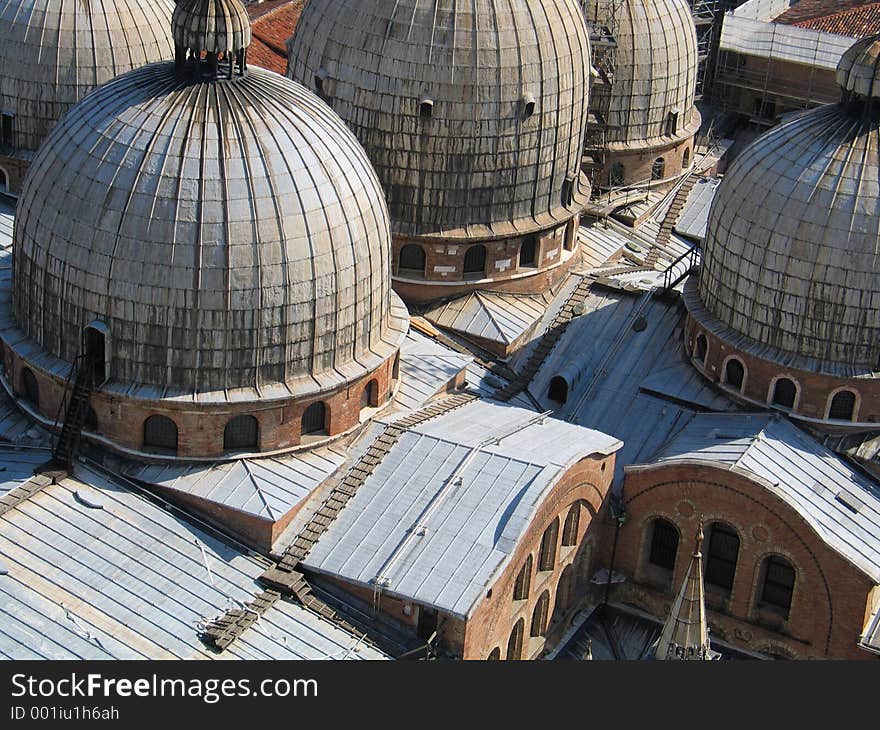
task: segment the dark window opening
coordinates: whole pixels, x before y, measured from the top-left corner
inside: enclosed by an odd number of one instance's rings
[[[301,435],[318,434],[327,435],[327,427],[326,422],[327,418],[326,407],[323,402],[317,402],[310,405],[303,413],[302,420]]]
[[[653,161],[651,172],[651,179],[655,181],[664,179],[665,175],[665,159],[661,157]]]
[[[522,116],[523,120],[527,119],[534,115],[536,107],[536,101],[530,94],[522,98]]]
[[[95,385],[99,385],[106,380],[106,340],[104,332],[94,326],[90,326],[85,329],[85,351],[87,366],[91,367]]]
[[[706,583],[730,591],[733,585],[740,545],[738,534],[726,524],[716,522],[711,525],[709,532],[708,548],[706,557],[705,578]]]
[[[436,610],[422,606],[419,609],[419,615],[417,629],[417,635],[422,639],[427,641],[436,631],[438,624],[438,615]]]
[[[420,118],[424,119],[428,119],[432,117],[433,111],[433,101],[429,99],[425,99],[420,102],[419,113]]]
[[[763,585],[761,595],[761,603],[765,606],[778,611],[787,618],[789,613],[795,580],[795,572],[793,566],[785,559],[779,556],[770,556],[765,560]]]
[[[364,388],[361,395],[360,405],[361,409],[369,407],[377,407],[379,403],[379,388],[377,380],[371,380]]]
[[[178,429],[176,423],[170,418],[160,415],[153,415],[145,420],[143,430],[143,438],[144,450],[160,453],[176,454],[178,446]]]
[[[520,267],[534,267],[536,264],[536,258],[537,240],[536,236],[529,236],[521,242],[520,250],[519,263]]]
[[[463,272],[466,277],[475,277],[479,278],[483,276],[485,271],[487,254],[485,246],[478,244],[469,247],[465,254],[463,265]]]
[[[407,244],[401,248],[398,261],[398,273],[415,274],[422,277],[425,273],[426,256],[422,247],[415,244]]]
[[[856,402],[856,396],[854,392],[845,390],[838,392],[833,396],[829,410],[829,419],[852,421],[854,417]]]
[[[550,382],[548,392],[548,399],[563,406],[567,402],[568,396],[568,382],[561,376],[554,376]]]
[[[554,612],[558,614],[563,615],[570,608],[574,594],[574,570],[570,564],[562,572],[557,588]]]
[[[696,339],[696,359],[702,363],[705,363],[708,350],[708,341],[704,334],[699,334]]]
[[[797,391],[795,383],[791,379],[785,378],[781,378],[775,382],[774,386],[772,402],[775,405],[790,409],[794,407]]]
[[[670,111],[667,117],[666,134],[670,136],[675,135],[678,129],[680,113],[676,111]]]
[[[533,611],[530,632],[530,636],[535,637],[540,637],[545,635],[547,629],[549,605],[549,591],[544,591],[537,602]]]
[[[574,250],[577,236],[577,223],[576,219],[572,219],[566,226],[564,241],[564,248],[569,251]]]
[[[725,383],[734,388],[741,390],[744,380],[745,373],[743,363],[737,359],[731,359],[726,363],[724,377]]]
[[[91,405],[87,405],[83,423],[85,430],[95,433],[99,433],[99,424],[96,412]]]
[[[397,352],[394,359],[392,367],[392,380],[397,381],[400,376],[400,354],[401,353]]]
[[[671,571],[674,570],[679,539],[678,531],[673,524],[663,518],[656,518],[652,524],[652,533],[648,560],[651,564]]]
[[[7,192],[9,191],[9,180],[5,170],[0,167],[0,193]]]
[[[259,438],[259,423],[255,417],[248,415],[241,415],[233,418],[227,423],[224,432],[224,451],[249,450],[254,450],[258,448]]]
[[[690,166],[690,148],[686,148],[683,154],[682,163],[683,168],[686,169]]]
[[[616,162],[611,165],[609,173],[609,187],[619,187],[624,185],[625,177],[625,168],[623,164],[619,162]]]
[[[495,661],[500,660],[500,648],[495,646],[487,657],[487,660],[491,661]]]
[[[561,202],[563,206],[567,207],[571,205],[573,201],[574,189],[574,179],[566,178],[563,183],[561,193]]]
[[[513,600],[515,601],[528,599],[530,588],[531,576],[533,565],[533,560],[531,555],[529,555],[523,565],[515,581],[513,595]]]
[[[559,528],[559,518],[557,517],[545,531],[541,539],[538,570],[543,571],[553,570],[556,560],[556,556]]]
[[[580,508],[579,504],[575,503],[571,507],[566,517],[563,528],[562,541],[562,546],[573,546],[577,544],[579,526]]]
[[[506,660],[521,660],[522,656],[522,647],[524,631],[524,621],[521,617],[514,626],[510,634],[507,647]]]
[[[21,375],[23,396],[25,400],[37,407],[40,405],[40,400],[39,385],[33,372],[28,368],[23,368]]]

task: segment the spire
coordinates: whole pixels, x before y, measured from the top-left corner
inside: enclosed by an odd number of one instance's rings
[[[241,0],[177,0],[172,19],[172,32],[175,45],[177,71],[188,68],[200,70],[202,76],[219,77],[220,61],[224,61],[224,66],[228,65],[227,77],[232,78],[236,66],[239,75],[243,75],[246,68],[246,50],[251,42],[251,28],[249,16]]]
[[[708,635],[702,568],[702,552],[703,534],[701,517],[696,533],[694,550],[681,589],[673,603],[656,646],[655,658],[659,660],[708,660],[716,658],[717,654],[711,650]]]

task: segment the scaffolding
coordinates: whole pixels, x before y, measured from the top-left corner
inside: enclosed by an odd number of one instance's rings
[[[697,46],[699,63],[697,75],[696,94],[697,99],[703,98],[706,82],[711,73],[711,60],[722,18],[722,0],[688,0],[696,29]]]
[[[609,128],[610,111],[616,67],[617,40],[620,27],[620,17],[624,0],[581,0],[581,6],[588,26],[590,38],[592,71],[591,76],[589,114],[584,149],[582,168],[593,180],[597,172],[605,166],[606,158],[607,133]],[[594,194],[599,192],[594,187]]]

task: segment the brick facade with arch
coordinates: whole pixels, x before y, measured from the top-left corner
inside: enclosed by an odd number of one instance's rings
[[[626,467],[624,489],[625,520],[619,532],[614,571],[628,576],[626,582],[611,585],[611,601],[639,608],[663,620],[684,578],[691,554],[691,541],[701,515],[705,527],[719,521],[734,529],[740,541],[731,590],[727,595],[706,586],[711,635],[742,649],[794,658],[843,659],[868,659],[876,656],[856,646],[870,611],[874,581],[824,542],[805,519],[757,478],[702,462],[681,460],[670,464]],[[673,571],[665,577],[647,563],[652,521],[658,517],[670,521],[680,533]],[[766,559],[776,555],[794,567],[794,581],[788,613],[762,600]],[[604,565],[610,564],[611,534],[603,542]],[[705,561],[709,542],[703,543]]]

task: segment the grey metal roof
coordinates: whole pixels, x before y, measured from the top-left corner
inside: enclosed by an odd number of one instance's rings
[[[702,242],[706,235],[710,209],[721,180],[720,178],[700,178],[691,190],[674,226],[676,232],[691,239]]]
[[[419,408],[432,397],[445,390],[447,383],[473,362],[473,358],[451,350],[432,339],[414,330],[410,330],[401,347],[400,373],[401,377],[395,403],[402,408],[412,410]]]
[[[782,416],[765,414],[699,414],[652,460],[655,464],[683,460],[704,461],[757,477],[769,491],[787,503],[801,515],[825,543],[876,582],[880,583],[880,487]]]
[[[15,214],[15,207],[13,201],[0,194],[0,250],[11,249],[13,238],[13,229]]]
[[[479,400],[406,431],[307,556],[305,567],[370,588],[378,578],[383,591],[461,616],[467,616],[507,561],[546,493],[571,463],[592,453],[611,453],[621,446],[613,437],[549,418],[505,404]],[[495,445],[486,442],[489,436],[511,434]]]
[[[547,295],[521,295],[496,292],[474,292],[439,305],[423,315],[434,324],[463,334],[507,345],[511,344],[526,333],[542,316],[551,297]]]
[[[0,656],[10,658],[89,659],[128,658],[214,658],[197,637],[199,624],[250,598],[261,590],[255,579],[266,569],[266,561],[229,546],[142,497],[107,481],[91,470],[78,467],[77,478],[46,487],[0,519],[0,558],[9,573],[0,576]],[[377,658],[381,655],[366,645],[350,652],[359,640],[296,604],[278,602],[222,656],[226,657],[291,659],[332,657]],[[102,504],[102,508],[87,507],[76,495],[86,489],[89,502]]]
[[[4,494],[20,486],[33,476],[35,468],[47,462],[51,457],[51,450],[44,448],[24,448],[2,444],[0,448],[0,494]]]
[[[880,36],[875,35],[859,40],[843,54],[837,68],[837,79],[841,88],[862,97],[880,97],[880,62]]]
[[[215,464],[183,464],[179,463],[159,464],[128,463],[123,470],[124,475],[142,482],[187,494],[271,521],[277,521],[302,502],[345,461],[346,455],[333,447],[315,449],[276,457],[247,459]]]
[[[682,317],[676,304],[636,294],[613,291],[594,284],[586,301],[584,314],[575,316],[532,380],[529,389],[542,407],[555,409],[558,417],[613,435],[625,442],[616,459],[615,488],[621,487],[623,466],[647,458],[688,422],[696,410],[710,406],[714,409],[730,408],[729,401],[702,378],[693,377],[681,344]],[[562,375],[570,383],[567,403],[562,406],[548,399],[549,382],[555,375]],[[632,326],[638,316],[644,318],[645,329],[637,332]]]

